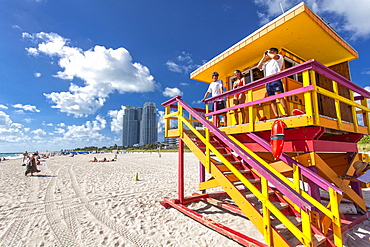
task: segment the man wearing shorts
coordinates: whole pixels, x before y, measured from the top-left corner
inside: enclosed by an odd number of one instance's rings
[[[278,48],[271,48],[265,52],[262,58],[256,67],[261,70],[265,70],[265,77],[272,75],[281,71],[283,63],[283,56],[278,53]],[[279,94],[284,92],[283,84],[281,80],[277,80],[266,84],[266,89],[268,96]],[[279,100],[286,114],[281,116],[280,117],[277,109],[276,100],[271,101],[271,107],[274,114],[276,118],[283,117],[287,117],[289,113],[288,112],[287,103],[284,97]],[[263,62],[267,59],[270,59],[265,62]]]
[[[224,90],[223,81],[218,79],[219,74],[216,72],[215,71],[212,75],[212,82],[209,86],[207,91],[205,94],[203,99],[202,100],[203,103],[207,97],[208,97],[210,93],[212,93],[212,97],[218,96],[218,95],[222,94]],[[218,100],[216,103],[216,109],[213,110],[220,110],[226,108],[226,106],[224,100]],[[226,113],[225,113],[217,116],[216,117],[216,127],[219,127],[220,125],[220,115],[224,116],[224,121],[226,126]]]

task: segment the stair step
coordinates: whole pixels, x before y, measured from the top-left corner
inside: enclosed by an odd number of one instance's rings
[[[230,163],[234,165],[237,164],[241,164],[241,162],[239,161],[229,161]],[[216,162],[213,164],[218,165],[224,165],[224,163],[222,162]]]
[[[223,174],[226,175],[230,175],[235,174],[233,172],[229,171],[224,171]],[[249,170],[238,170],[239,172],[243,174],[248,173],[251,171]],[[229,163],[234,164],[232,162]],[[217,163],[219,163],[218,161]]]
[[[218,150],[223,149],[225,148],[221,146],[222,147],[213,147]],[[201,149],[206,149],[206,147],[198,147]]]
[[[193,142],[197,143],[203,143],[203,141],[199,140],[197,140]],[[219,143],[217,141],[211,140],[208,142],[213,143]]]
[[[246,194],[243,195],[247,198],[246,199],[250,200],[257,199],[255,195],[251,192],[249,192]],[[270,190],[268,190],[268,194],[270,195],[274,193],[274,191]]]
[[[313,246],[316,247],[324,243],[326,240],[325,236],[317,234],[313,234],[312,236]],[[290,232],[286,232],[292,237],[288,239],[286,238],[288,242],[291,246],[301,247],[305,246]],[[284,237],[288,234],[284,233],[283,236]]]
[[[222,154],[222,156],[226,157],[230,156],[234,156],[230,153],[225,153],[227,154]],[[212,153],[211,152],[210,156],[216,156],[216,154]]]
[[[261,179],[257,178],[259,179],[248,179],[248,181],[252,183],[252,184],[257,183],[261,181]],[[232,184],[233,182],[234,186],[244,185],[243,182],[239,181],[233,181]]]
[[[289,204],[277,201],[275,201],[271,203],[274,204],[274,205],[279,211],[289,207]],[[263,209],[261,209],[263,208],[259,209],[260,213],[262,214]],[[263,205],[261,204],[260,204],[261,206]]]
[[[271,225],[277,230],[278,230],[280,234],[281,234],[288,231],[288,228],[282,223],[278,220],[273,220],[272,222],[271,220]],[[298,217],[290,215],[287,215],[289,216],[285,216],[296,226],[300,226],[302,223],[302,219]]]

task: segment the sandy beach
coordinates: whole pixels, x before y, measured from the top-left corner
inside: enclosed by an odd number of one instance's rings
[[[166,209],[158,202],[166,196],[175,199],[177,191],[177,153],[162,153],[160,158],[157,153],[129,153],[118,155],[118,160],[114,162],[102,162],[96,163],[88,162],[95,156],[100,160],[104,158],[112,159],[114,154],[58,156],[43,160],[38,168],[42,171],[32,177],[24,177],[25,166],[21,166],[21,160],[10,160],[0,163],[0,246],[231,246],[241,246],[235,242],[200,224],[172,208]],[[211,219],[240,231],[251,237],[263,242],[263,236],[246,220],[239,216],[234,216],[200,202],[189,206]],[[185,153],[185,196],[197,192],[198,172],[198,162],[192,153]],[[346,234],[346,246],[356,246],[369,244],[370,230],[370,221],[366,220]],[[140,181],[134,181],[137,173]]]

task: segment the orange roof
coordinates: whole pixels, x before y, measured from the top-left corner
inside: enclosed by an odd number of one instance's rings
[[[302,2],[288,11],[262,27],[191,73],[190,78],[192,79],[209,83],[211,80],[211,74],[216,71],[220,74],[220,79],[226,79],[227,76],[231,76],[236,69],[242,69],[253,66],[261,59],[263,52],[271,47],[283,48],[305,60],[314,59],[327,66],[331,66],[343,62],[352,60],[358,58],[358,53],[344,40],[320,17],[314,13]]]

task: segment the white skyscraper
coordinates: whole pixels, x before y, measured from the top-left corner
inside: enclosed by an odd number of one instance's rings
[[[144,105],[140,127],[140,145],[142,145],[151,144],[157,142],[158,128],[157,124],[156,111],[156,107],[155,103],[151,102],[146,102]]]
[[[124,110],[123,121],[122,146],[132,146],[136,144],[139,144],[140,140],[140,122],[142,118],[142,108],[140,107],[126,106],[126,109]]]
[[[136,144],[141,145],[151,144],[156,142],[157,140],[158,131],[156,113],[156,107],[155,103],[149,102],[144,103],[144,108],[131,106],[126,106],[123,117],[122,146],[133,146]]]

